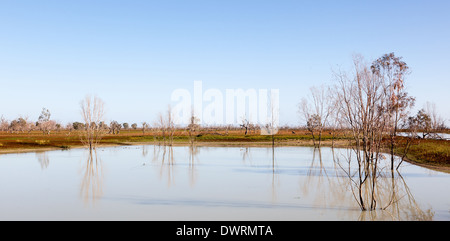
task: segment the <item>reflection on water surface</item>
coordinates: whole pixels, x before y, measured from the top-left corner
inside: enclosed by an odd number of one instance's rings
[[[178,147],[150,145],[100,148],[93,152],[83,149],[34,153],[0,155],[0,211],[2,220],[450,220],[450,193],[446,191],[450,183],[450,175],[429,170],[409,164],[403,163],[399,171],[392,171],[380,163],[374,176],[369,176],[363,185],[359,185],[359,168],[351,160],[351,153],[344,149],[297,147],[203,147],[194,145]],[[369,203],[376,206],[375,211],[361,211],[360,202]]]

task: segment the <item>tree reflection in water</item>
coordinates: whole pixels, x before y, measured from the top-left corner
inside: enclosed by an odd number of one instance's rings
[[[41,169],[46,169],[49,165],[49,158],[47,154],[47,152],[36,152],[36,154],[39,164],[40,162]]]
[[[82,169],[83,176],[80,191],[80,195],[87,205],[91,199],[94,205],[95,201],[101,198],[103,194],[103,176],[102,161],[98,156],[95,148],[93,149],[88,149],[88,153],[87,158]]]
[[[306,173],[306,180],[302,183],[301,188],[302,194],[306,196],[310,195],[314,197],[313,202],[315,206],[322,206],[326,207],[330,206],[334,207],[341,206],[347,202],[348,198],[345,182],[339,174],[334,172],[336,169],[335,162],[332,162],[334,166],[326,166],[330,163],[327,159],[324,163],[322,156],[322,149],[314,146],[312,154],[312,160]]]
[[[271,192],[271,197],[272,203],[278,202],[277,201],[277,188],[280,184],[279,178],[279,174],[277,171],[277,164],[276,159],[275,146],[266,149],[267,151],[267,155],[270,156],[270,162],[269,167],[271,171],[271,188],[270,186]],[[245,164],[248,162],[250,166],[253,166],[251,155],[250,147],[244,147],[240,149],[243,163]]]
[[[322,206],[336,206],[354,203],[360,207],[361,211],[358,220],[433,220],[434,212],[430,209],[423,209],[418,205],[400,172],[395,170],[391,171],[387,163],[385,167],[381,161],[376,167],[369,163],[363,167],[352,162],[352,154],[351,150],[339,149],[340,153],[335,153],[336,150],[332,149],[333,159],[333,167],[326,167],[322,161],[322,154],[320,148],[315,148],[312,161],[308,171],[307,180],[303,186],[303,194],[308,196],[308,192],[313,190],[316,195],[315,204]],[[362,208],[368,206],[369,203],[371,206],[370,210]],[[334,173],[329,172],[334,169]]]
[[[145,157],[147,156],[148,152],[148,145],[143,145],[142,148],[142,156]]]
[[[174,182],[175,181],[173,173],[174,171],[174,165],[173,148],[170,144],[170,146],[164,145],[154,145],[154,152],[152,162],[156,163],[160,162],[159,176],[161,179],[165,175],[167,175],[167,185],[170,187]]]
[[[189,172],[189,182],[191,187],[193,187],[195,185],[197,177],[197,171],[195,167],[196,162],[198,162],[197,157],[200,151],[200,148],[194,143],[196,142],[191,142],[189,146]]]
[[[159,166],[159,177],[163,178],[166,174],[169,188],[174,182],[175,184],[174,171],[175,162],[173,154],[173,147],[169,145],[154,145],[153,157],[152,162]],[[196,142],[192,142],[187,146],[188,150],[188,161],[189,159],[188,167],[188,171],[189,183],[192,188],[195,184],[197,179],[197,175],[196,164],[198,161],[197,155],[200,153],[200,148],[194,143]]]
[[[240,149],[242,157],[242,160],[245,165],[247,161],[247,159],[250,163],[251,166],[252,164],[252,160],[250,151],[250,147],[244,147]]]
[[[271,186],[272,202],[276,202],[277,198],[277,186],[280,185],[278,173],[276,171],[276,167],[277,167],[276,163],[275,152],[275,147],[276,146],[272,145],[272,167],[272,181]]]

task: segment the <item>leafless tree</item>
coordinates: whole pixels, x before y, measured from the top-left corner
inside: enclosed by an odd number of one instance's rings
[[[172,146],[174,137],[175,129],[175,123],[174,114],[170,105],[169,104],[166,114],[166,118],[168,137],[169,145]]]
[[[9,125],[10,125],[8,120],[4,118],[3,114],[0,119],[0,131],[8,131]]]
[[[431,131],[437,138],[437,134],[445,125],[445,121],[439,114],[436,107],[436,104],[431,102],[426,102],[424,109],[425,113],[429,116],[430,120],[430,125]]]
[[[332,139],[332,148],[334,148],[334,144],[336,137],[336,135],[340,132],[345,131],[344,125],[342,119],[340,115],[343,114],[339,111],[338,107],[339,101],[338,103],[338,98],[336,98],[337,94],[336,94],[335,90],[330,88],[328,93],[330,101],[329,103],[330,105],[330,110],[326,128],[328,129]]]
[[[101,139],[106,133],[106,130],[102,126],[104,115],[104,102],[100,98],[96,97],[92,97],[88,95],[85,99],[81,101],[81,113],[84,123],[84,129],[82,132],[81,139],[82,143],[91,149],[96,148],[96,147]]]
[[[385,110],[386,106],[386,92],[381,78],[377,78],[370,69],[361,56],[354,56],[353,61],[354,71],[353,76],[349,76],[344,72],[335,72],[335,77],[337,84],[335,87],[340,115],[346,125],[351,131],[353,142],[353,155],[348,154],[349,166],[351,161],[355,158],[359,170],[354,174],[347,172],[353,183],[355,188],[352,189],[356,199],[362,210],[374,210],[376,206],[375,186],[379,161],[382,157],[381,153],[382,147],[383,134],[387,127],[388,116]],[[366,196],[370,197],[368,200],[364,198]]]
[[[408,94],[405,90],[405,81],[406,77],[409,73],[409,68],[405,62],[403,62],[401,57],[396,57],[393,52],[389,54],[386,54],[374,61],[371,66],[373,77],[379,79],[380,84],[382,84],[385,92],[385,103],[383,110],[387,115],[387,119],[386,126],[389,133],[390,140],[391,162],[391,170],[394,170],[394,151],[397,146],[398,139],[397,137],[399,130],[399,125],[407,120],[409,114],[409,110],[414,106],[415,100],[413,97],[408,96]]]
[[[299,106],[300,106],[299,111],[302,116],[306,122],[307,129],[311,132],[314,144],[316,147],[315,138],[315,134],[317,134],[319,139],[318,141],[318,145],[320,148],[322,138],[323,130],[327,127],[329,118],[335,110],[335,103],[334,98],[331,97],[329,93],[329,89],[324,86],[318,87],[311,87],[310,90],[311,95],[310,97],[312,104],[305,98],[302,99]]]
[[[175,131],[175,124],[174,115],[170,106],[169,104],[166,114],[160,113],[155,123],[155,126],[160,130],[163,140],[164,145],[169,145],[170,147],[173,143],[173,139]]]
[[[200,128],[199,122],[200,120],[199,118],[195,116],[194,108],[193,110],[192,108],[190,120],[188,126],[187,125],[188,130],[189,138],[190,143],[193,144],[195,140],[195,132],[199,130]]]
[[[271,136],[272,146],[272,150],[274,153],[275,140],[275,136],[278,132],[279,128],[279,107],[276,98],[278,98],[278,96],[274,96],[271,92],[269,99],[270,101],[267,103],[268,107],[269,114],[266,118],[265,125],[261,124],[261,135],[269,135]]]
[[[241,124],[239,126],[244,129],[245,129],[245,135],[249,134],[248,133],[248,130],[250,125],[250,121],[245,117],[247,116],[242,116],[241,119]]]
[[[335,78],[338,83],[335,87],[339,113],[346,126],[350,129],[353,143],[352,148],[353,152],[346,155],[349,169],[342,168],[350,178],[352,190],[355,198],[360,206],[361,210],[374,210],[382,201],[379,197],[380,190],[377,181],[381,171],[380,161],[387,158],[382,154],[384,147],[383,137],[388,133],[390,142],[391,158],[390,169],[393,177],[394,163],[394,149],[397,143],[396,135],[401,123],[405,121],[409,108],[414,104],[414,98],[408,96],[404,90],[403,83],[407,68],[406,64],[392,54],[384,56],[376,61],[370,66],[366,64],[361,56],[354,56],[353,63],[354,71],[352,76],[341,72],[335,72]],[[351,171],[351,163],[356,159],[357,171]],[[392,199],[387,203],[392,204]]]
[[[164,146],[166,143],[166,138],[167,126],[166,121],[163,114],[161,113],[159,113],[154,125],[156,128],[161,134],[161,136],[163,140]]]

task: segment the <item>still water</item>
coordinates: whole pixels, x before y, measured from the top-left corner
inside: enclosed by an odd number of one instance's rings
[[[348,162],[348,151],[344,149],[297,147],[201,147],[179,146],[171,148],[160,146],[147,145],[141,146],[107,147],[98,149],[92,153],[84,149],[0,155],[0,220],[265,220],[450,220],[450,174],[433,171],[406,163],[393,175],[387,168],[379,167],[380,173],[376,183],[377,211],[361,211],[356,200],[354,172]]]

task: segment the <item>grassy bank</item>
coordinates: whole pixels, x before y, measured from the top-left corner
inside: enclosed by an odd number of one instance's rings
[[[63,131],[53,133],[49,135],[42,134],[42,132],[35,131],[28,133],[14,133],[0,132],[0,153],[21,152],[27,151],[74,148],[83,146],[80,140],[79,133],[75,132]],[[444,140],[418,140],[411,145],[406,156],[409,161],[418,164],[440,167],[450,168],[450,141]],[[218,131],[198,132],[194,137],[197,144],[204,145],[242,145],[263,146],[272,144],[272,137],[261,135],[256,132],[252,132],[246,135],[241,131],[233,130],[235,131]],[[140,130],[125,130],[116,135],[110,134],[105,135],[101,140],[100,145],[110,146],[115,145],[125,145],[162,142],[163,138],[159,132],[154,132],[148,131],[144,133]],[[313,146],[312,136],[305,130],[282,130],[274,137],[276,145],[283,146]],[[329,133],[325,133],[322,138],[322,146],[348,147],[349,143],[342,133],[333,136]],[[174,133],[173,141],[175,145],[189,144],[189,136],[187,132],[183,131],[178,131]],[[400,144],[396,150],[397,155],[402,155],[404,152],[404,144]]]
[[[426,166],[443,167],[450,168],[450,140],[431,140],[428,139],[424,140],[418,140],[413,143],[409,148],[407,152],[406,157],[410,162]],[[399,155],[404,155],[405,151],[405,145],[399,145],[395,152]]]

